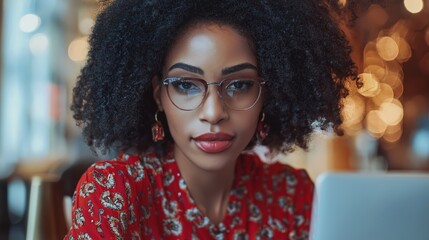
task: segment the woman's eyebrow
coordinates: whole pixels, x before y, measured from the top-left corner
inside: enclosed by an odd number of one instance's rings
[[[225,75],[240,71],[246,69],[253,69],[257,71],[258,70],[256,66],[250,63],[244,63],[236,65],[229,67],[227,67],[222,70],[222,75]]]
[[[173,65],[167,70],[170,71],[174,69],[178,68],[191,72],[201,75],[204,75],[204,71],[200,68],[198,68],[198,67],[183,63],[177,63]]]

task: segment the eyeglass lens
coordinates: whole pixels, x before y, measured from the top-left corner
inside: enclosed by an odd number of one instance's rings
[[[200,106],[206,97],[207,91],[209,85],[216,85],[220,86],[218,92],[227,106],[233,109],[240,110],[244,110],[253,106],[259,98],[261,90],[259,81],[254,79],[230,79],[224,80],[219,83],[208,83],[202,79],[184,78],[168,78],[163,81],[167,86],[167,90],[170,100],[179,108],[185,110],[193,110]]]

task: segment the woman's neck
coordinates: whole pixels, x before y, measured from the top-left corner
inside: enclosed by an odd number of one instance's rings
[[[225,168],[214,171],[209,171],[201,168],[181,154],[175,154],[175,157],[182,176],[193,199],[200,210],[206,216],[215,224],[221,223],[225,215],[228,202],[229,194],[233,184],[236,159],[232,160]]]

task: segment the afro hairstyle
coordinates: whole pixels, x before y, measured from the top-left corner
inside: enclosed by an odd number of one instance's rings
[[[228,25],[250,40],[254,49],[260,76],[269,81],[264,90],[263,111],[265,115],[265,122],[270,126],[268,136],[262,143],[275,151],[286,152],[291,150],[296,146],[306,149],[315,125],[323,130],[332,129],[341,135],[341,99],[347,95],[346,81],[350,79],[358,82],[355,65],[350,57],[351,48],[344,34],[341,30],[329,4],[319,0],[179,0],[114,0],[99,13],[89,39],[90,48],[86,64],[82,69],[73,92],[73,100],[71,109],[74,113],[73,117],[82,128],[84,137],[91,148],[117,151],[144,150],[155,146],[151,137],[151,128],[157,108],[153,96],[152,78],[160,73],[169,48],[185,29],[196,23],[205,22]],[[157,147],[173,142],[171,136],[166,128],[166,140]],[[160,119],[166,125],[165,116]]]

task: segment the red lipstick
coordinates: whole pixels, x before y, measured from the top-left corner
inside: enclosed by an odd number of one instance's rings
[[[226,133],[206,133],[194,138],[196,146],[203,151],[209,153],[216,153],[224,151],[228,149],[232,144],[232,142],[233,136],[230,135]]]

